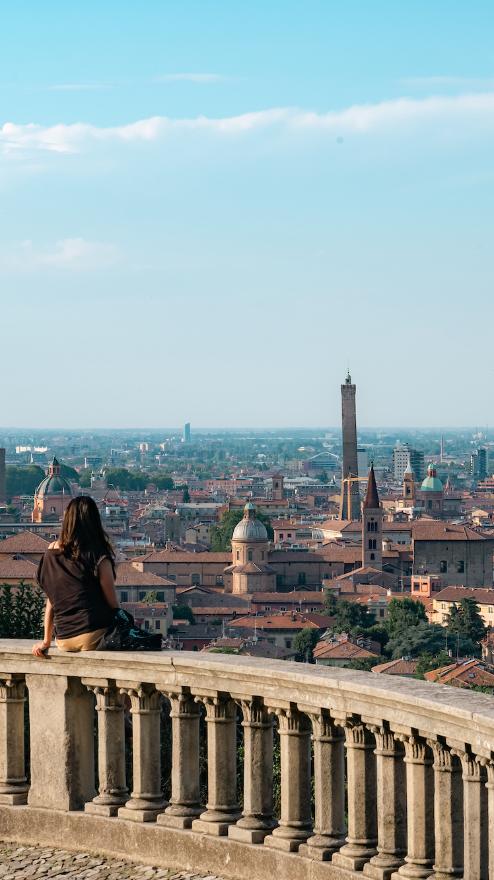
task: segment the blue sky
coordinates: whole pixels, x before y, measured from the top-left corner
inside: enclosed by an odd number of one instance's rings
[[[3,5],[0,65],[0,290],[4,368],[0,422],[6,426],[171,426],[190,420],[200,426],[335,425],[339,419],[339,386],[349,365],[358,387],[359,422],[363,425],[484,425],[491,422],[493,292],[494,108],[494,7],[488,2],[291,2],[104,2],[46,2]]]

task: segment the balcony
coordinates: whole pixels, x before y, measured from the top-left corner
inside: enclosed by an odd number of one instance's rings
[[[33,658],[28,642],[0,640],[0,838],[133,859],[138,861],[243,880],[277,875],[287,880],[337,880],[354,877],[494,880],[494,700],[490,697],[411,680],[393,680],[367,673],[223,655],[100,653],[69,655],[53,651],[47,661]],[[170,773],[163,783],[163,765],[168,760]]]

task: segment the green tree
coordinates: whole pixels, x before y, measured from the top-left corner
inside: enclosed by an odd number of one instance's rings
[[[320,631],[317,629],[308,627],[301,630],[295,637],[293,641],[293,646],[296,652],[296,660],[301,662],[314,663],[313,653],[314,649],[320,638]]]
[[[191,608],[187,605],[172,605],[173,619],[188,620],[190,624],[195,624],[196,620]]]
[[[329,616],[334,616],[336,613],[338,602],[336,595],[330,590],[324,590],[324,612]]]
[[[361,630],[365,630],[370,627],[375,623],[375,618],[366,608],[358,603],[345,600],[337,600],[334,629],[335,632],[344,632],[351,633],[357,629]]]
[[[148,475],[137,471],[132,471],[126,468],[114,468],[106,471],[105,476],[109,486],[113,486],[122,491],[143,491],[150,481]]]
[[[91,474],[92,472],[90,468],[87,468],[80,472],[79,477],[79,484],[81,488],[90,488],[91,484]]]
[[[40,467],[35,465],[19,466],[6,466],[6,495],[9,500],[18,495],[34,495],[36,489],[45,476],[44,470]]]
[[[0,638],[15,638],[36,639],[41,637],[43,633],[43,625],[45,602],[45,596],[37,586],[22,582],[18,585],[0,584]]]
[[[415,675],[416,678],[420,679],[424,679],[426,673],[448,665],[453,662],[452,659],[445,649],[434,655],[428,652],[423,653],[420,657],[417,664]]]
[[[378,665],[382,662],[381,658],[363,658],[358,660],[354,660],[350,662],[347,668],[359,671],[371,671],[374,666]]]
[[[401,599],[392,599],[388,606],[388,615],[384,624],[391,639],[398,638],[401,634],[405,634],[410,628],[427,621],[424,605],[422,603],[407,597]]]
[[[458,605],[453,605],[447,623],[448,634],[456,638],[471,640],[474,644],[478,644],[485,636],[487,629],[481,616],[479,607],[474,599],[467,598],[461,600]]]
[[[211,532],[211,550],[215,552],[227,552],[231,550],[231,540],[234,529],[243,517],[243,510],[231,510],[224,513],[218,525],[212,527]],[[256,512],[256,517],[265,525],[268,535],[268,539],[272,540],[274,534],[268,517],[260,512]]]
[[[392,659],[398,659],[403,656],[418,657],[425,653],[436,655],[445,648],[445,630],[439,625],[432,625],[425,621],[421,621],[416,624],[390,638],[385,651],[390,655]]]
[[[191,501],[191,498],[189,490],[187,485],[183,491],[182,499],[182,503],[187,503],[188,505]]]

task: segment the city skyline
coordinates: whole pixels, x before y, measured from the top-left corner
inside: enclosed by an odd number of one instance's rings
[[[492,247],[494,72],[489,66],[494,9],[484,1],[453,12],[444,2],[401,8],[383,0],[369,8],[360,3],[252,4],[242,11],[225,2],[168,4],[88,3],[77,9],[49,0],[41,6],[29,2],[30,16],[12,6],[3,13],[4,49],[0,63],[0,198],[0,289],[4,375],[0,421],[5,426],[125,427],[182,424],[280,427],[339,423],[339,387],[348,366],[357,384],[358,426],[480,427],[491,421],[486,392],[492,378],[490,327],[494,316]]]

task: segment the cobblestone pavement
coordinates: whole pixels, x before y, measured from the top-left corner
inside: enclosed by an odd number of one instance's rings
[[[121,860],[65,851],[43,847],[24,846],[0,841],[0,880],[31,880],[31,878],[57,878],[85,880],[223,880],[215,875],[206,875],[136,864]]]

